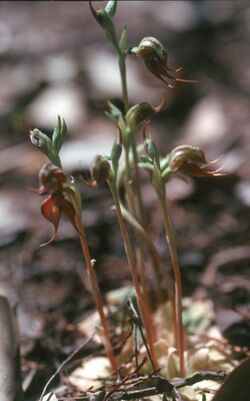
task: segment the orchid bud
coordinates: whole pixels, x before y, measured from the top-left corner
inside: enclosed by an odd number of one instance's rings
[[[104,9],[96,10],[93,8],[92,3],[93,2],[89,1],[89,5],[92,13],[95,18],[105,32],[108,38],[112,43],[117,50],[119,47],[119,45],[117,41],[117,38],[114,25],[112,19],[114,15],[116,10],[116,6],[117,2],[112,0],[107,3],[107,4]]]
[[[138,47],[132,48],[129,53],[135,53],[138,57],[142,59],[145,65],[150,72],[166,84],[171,88],[173,88],[176,82],[189,83],[196,83],[196,81],[182,79],[177,77],[177,72],[181,71],[181,67],[175,70],[170,69],[167,64],[168,60],[168,56],[167,52],[165,48],[159,40],[153,37],[144,37],[141,41]]]
[[[189,145],[182,145],[175,148],[170,152],[169,157],[169,165],[172,171],[174,172],[179,171],[184,163],[188,161],[194,161],[202,163],[206,163],[206,160],[204,154],[200,148],[191,146]]]
[[[110,17],[113,17],[115,14],[117,6],[117,0],[111,0],[106,4],[105,8],[104,8],[107,13]]]
[[[126,119],[127,123],[132,130],[138,128],[141,124],[146,122],[150,120],[156,112],[154,108],[149,104],[145,102],[139,104],[137,104],[130,108],[127,113],[126,115]]]
[[[136,52],[137,56],[143,58],[143,59],[150,56],[155,58],[155,60],[161,60],[165,62],[167,62],[168,55],[164,47],[158,39],[149,36],[142,39],[138,47]]]
[[[187,145],[182,145],[175,148],[171,151],[169,155],[168,166],[171,172],[178,172],[198,177],[218,176],[223,175],[220,173],[220,169],[215,170],[211,170],[211,164],[217,161],[208,162],[205,157],[204,152],[200,148]]]
[[[91,176],[93,180],[93,181],[99,185],[103,185],[109,177],[110,172],[111,168],[109,163],[103,156],[99,155],[97,155],[93,161],[92,163],[91,170]]]
[[[62,170],[50,163],[49,164],[45,164],[41,169],[39,173],[39,179],[40,183],[39,192],[41,195],[50,194],[57,192],[62,192],[67,186],[67,179],[65,175]]]

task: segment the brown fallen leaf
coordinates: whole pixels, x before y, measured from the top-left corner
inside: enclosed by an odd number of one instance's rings
[[[250,357],[243,362],[235,369],[230,373],[228,377],[224,383],[217,392],[214,397],[212,401],[249,401],[250,397],[250,384],[249,380],[250,370]]]

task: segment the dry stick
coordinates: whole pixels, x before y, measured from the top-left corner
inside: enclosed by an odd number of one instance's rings
[[[129,381],[127,376],[124,380],[117,384],[115,389],[108,392],[98,390],[90,395],[75,398],[60,398],[60,401],[114,401],[131,400],[146,398],[153,396],[162,394],[173,399],[181,401],[181,398],[177,391],[180,388],[193,385],[204,380],[212,380],[222,382],[226,379],[227,375],[225,372],[221,371],[216,372],[214,371],[200,371],[186,378],[169,381],[166,379],[158,375],[153,375],[141,376],[140,378],[136,378],[133,383],[133,378]],[[129,385],[132,384],[132,387]]]
[[[176,324],[177,328],[176,333],[177,346],[180,363],[180,372],[181,376],[185,376],[184,353],[184,333],[182,317],[182,288],[180,270],[177,253],[174,234],[171,222],[168,213],[166,197],[159,196],[159,199],[163,215],[165,229],[166,231],[166,237],[170,252],[171,260],[175,276],[175,314]]]
[[[131,318],[133,322],[134,328],[134,332],[136,344],[136,359],[137,375],[139,370],[138,368],[137,351],[137,328],[138,328],[142,339],[146,349],[148,357],[151,363],[153,371],[154,371],[154,363],[151,357],[151,356],[145,337],[142,328],[141,322],[141,318],[137,312],[136,308],[131,299],[129,299],[127,305],[128,308],[131,315]]]
[[[23,394],[21,382],[21,373],[19,355],[19,343],[16,324],[14,314],[7,299],[3,296],[0,296],[0,330],[1,328],[0,344],[0,401],[19,401],[23,400]]]
[[[108,326],[107,319],[104,313],[102,299],[95,271],[93,262],[91,258],[88,244],[85,233],[84,227],[82,223],[80,217],[77,221],[78,225],[80,242],[85,261],[86,263],[88,276],[92,287],[94,298],[101,323],[103,331],[104,337],[104,346],[113,371],[116,371],[117,369],[116,363],[113,351],[112,342],[111,344],[110,334]]]
[[[94,332],[90,337],[89,337],[72,352],[59,366],[54,373],[47,382],[43,389],[42,393],[39,399],[39,401],[42,401],[45,395],[48,388],[52,382],[58,374],[64,367],[67,363],[69,363],[72,359],[77,353],[88,345],[93,338],[95,334]]]
[[[108,182],[114,201],[116,209],[117,215],[118,220],[124,243],[125,250],[127,257],[130,270],[137,297],[141,312],[142,316],[143,323],[147,334],[147,338],[150,351],[154,365],[155,369],[159,366],[155,355],[154,346],[154,334],[152,330],[152,323],[149,318],[148,315],[143,295],[141,291],[140,284],[137,275],[134,257],[126,226],[122,216],[122,214],[119,201],[119,197],[117,192],[115,180],[110,179]]]

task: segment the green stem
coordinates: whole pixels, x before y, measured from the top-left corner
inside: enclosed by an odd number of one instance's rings
[[[136,219],[143,220],[142,213],[144,217],[143,210],[143,206],[141,197],[140,186],[140,182],[139,171],[137,163],[137,157],[136,144],[135,147],[135,151],[136,155],[132,157],[135,161],[134,164],[137,168],[136,171],[136,176],[135,183],[137,199],[137,205],[130,183],[130,167],[129,150],[128,146],[125,146],[125,183],[127,203],[132,216]],[[139,262],[141,275],[141,284],[145,306],[150,316],[152,312],[151,309],[150,301],[148,298],[148,293],[146,284],[145,267],[145,257],[143,251],[144,246],[143,242],[141,238],[138,234],[138,230],[134,230],[135,237],[136,241],[136,251],[137,261]],[[157,284],[156,280],[156,295],[160,305],[162,302],[163,298],[161,298],[161,288]],[[119,197],[119,202],[122,214],[122,204]],[[131,131],[129,134],[132,135]],[[116,187],[117,189],[117,182]]]
[[[164,283],[166,287],[168,297],[171,301],[174,297],[173,280],[163,264],[160,254],[153,242],[148,233],[144,228],[135,218],[124,206],[120,200],[121,209],[123,217],[129,224],[132,227],[134,231],[138,233],[142,241],[144,241],[146,245],[152,259],[153,265],[155,271],[155,275],[158,282],[157,288],[157,292],[159,292],[159,304],[163,304],[165,297],[163,296],[161,287],[162,279],[159,275],[158,268],[162,275]]]
[[[180,375],[184,377],[185,373],[184,356],[184,331],[182,317],[182,285],[181,280],[180,269],[178,260],[177,251],[173,229],[170,219],[167,206],[166,196],[159,196],[159,199],[163,215],[164,224],[166,232],[166,238],[169,246],[171,261],[175,276],[175,312],[177,329],[176,332],[176,340],[179,357],[180,363]],[[165,195],[165,189],[164,192]]]
[[[118,192],[116,186],[116,181],[115,177],[109,180],[108,182],[113,198],[115,204],[118,221],[123,239],[125,251],[127,256],[129,266],[132,278],[133,284],[134,285],[138,302],[142,316],[143,323],[146,331],[148,343],[149,348],[152,359],[154,363],[154,368],[157,369],[158,367],[158,363],[155,355],[154,346],[155,336],[153,327],[152,320],[148,314],[145,302],[138,278],[136,269],[136,265],[134,256],[128,234],[127,228],[123,218],[121,209],[120,205]]]
[[[141,220],[141,222],[144,228],[146,228],[146,221],[145,210],[143,205],[142,198],[140,182],[140,174],[138,164],[138,156],[136,146],[135,135],[136,134],[132,133],[132,148],[133,160],[135,172],[135,186],[138,203],[139,220]]]
[[[125,54],[124,54],[120,51],[119,50],[118,57],[119,65],[121,80],[122,85],[122,89],[124,108],[125,115],[128,110],[129,106],[128,96],[127,83],[126,71]]]

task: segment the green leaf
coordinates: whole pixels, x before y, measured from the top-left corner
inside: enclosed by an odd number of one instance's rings
[[[170,179],[170,175],[171,177],[173,173],[171,169],[167,166],[165,169],[165,170],[162,171],[162,174],[161,174],[164,181],[165,183],[169,177]]]
[[[160,163],[160,167],[161,171],[165,170],[168,166],[169,160],[169,155],[167,155],[167,156],[161,159]]]
[[[119,119],[119,118],[122,114],[120,110],[115,105],[109,101],[108,100],[109,111],[105,111],[105,115],[106,115],[111,119],[117,122]]]
[[[56,127],[54,130],[52,137],[52,144],[55,152],[58,154],[64,141],[65,141],[67,134],[67,128],[66,123],[64,119],[62,119],[62,121],[60,116],[58,116],[58,122]]]
[[[114,143],[114,144],[111,151],[111,159],[114,172],[116,173],[118,169],[118,166],[119,160],[121,156],[122,150],[122,146],[120,144]]]
[[[111,18],[114,17],[116,11],[117,5],[117,1],[115,0],[109,0],[104,9],[106,12]]]
[[[152,171],[153,171],[153,166],[152,164],[148,162],[149,163],[145,162],[139,162],[138,165],[141,169],[142,168]]]
[[[116,7],[116,3],[115,1],[111,1],[107,3],[106,7],[104,9],[96,10],[92,7],[92,2],[90,1],[89,3],[91,11],[94,17],[104,30],[108,38],[112,43],[115,48],[118,52],[120,51],[117,39],[117,37],[114,25],[111,17],[114,15]]]
[[[160,170],[156,161],[154,161],[153,169],[152,182],[159,197],[163,198],[164,196],[164,184],[162,179]]]
[[[34,145],[40,149],[48,158],[55,166],[61,167],[61,162],[57,152],[55,152],[51,139],[45,134],[38,129],[36,127],[34,130],[30,131],[30,139],[33,145]]]
[[[119,44],[120,49],[123,54],[125,53],[127,45],[127,26],[125,26],[122,32]]]
[[[145,163],[149,163],[152,164],[152,161],[150,157],[146,155],[140,155],[140,161]]]
[[[119,127],[123,137],[124,134],[124,132],[125,134],[127,129],[126,124],[123,116],[122,113],[119,117],[118,123],[118,127]]]
[[[105,10],[106,9],[101,9],[103,10],[98,10],[96,13],[96,18],[99,23],[104,30],[108,39],[109,39],[115,48],[119,51],[119,47],[117,39],[117,37],[114,25],[112,19],[109,15]]]
[[[145,144],[147,152],[149,156],[152,160],[156,161],[157,165],[159,165],[159,152],[153,140],[149,138],[145,140]]]

